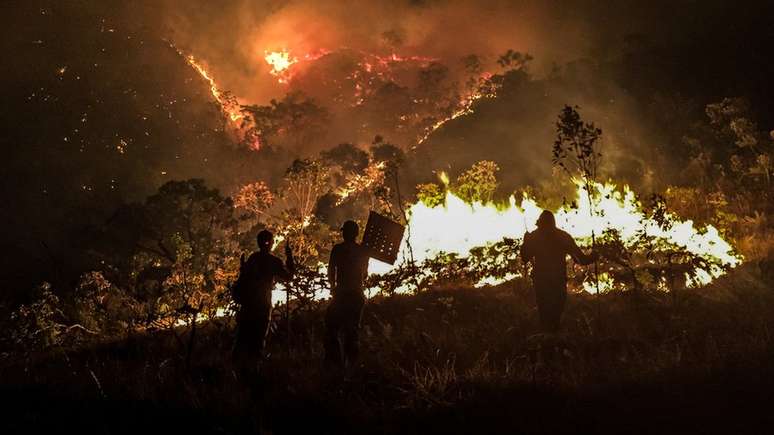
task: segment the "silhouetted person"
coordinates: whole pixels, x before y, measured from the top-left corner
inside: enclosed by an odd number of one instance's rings
[[[234,360],[240,369],[252,370],[260,359],[262,355],[266,336],[270,323],[272,306],[272,292],[277,278],[289,281],[294,271],[294,263],[289,244],[285,244],[286,265],[277,257],[271,254],[274,238],[271,232],[264,230],[257,235],[258,252],[251,254],[247,260],[241,259],[240,276],[237,282],[238,301],[240,305],[236,318],[237,322],[237,331],[234,349]]]
[[[359,348],[358,337],[362,310],[365,303],[364,288],[364,281],[367,275],[368,262],[369,258],[365,250],[355,241],[359,231],[358,225],[353,221],[346,221],[342,227],[343,242],[335,245],[331,253],[328,268],[328,277],[331,289],[332,299],[326,313],[325,359],[327,363],[339,366],[350,365],[357,361]]]
[[[552,212],[546,210],[541,213],[537,221],[537,229],[530,233],[526,233],[521,250],[522,261],[533,263],[532,277],[540,319],[542,329],[547,332],[555,332],[559,331],[560,321],[566,299],[566,256],[570,255],[577,263],[584,265],[592,263],[596,257],[596,252],[589,255],[584,254],[576,244],[571,235],[566,232],[556,228],[555,219]]]

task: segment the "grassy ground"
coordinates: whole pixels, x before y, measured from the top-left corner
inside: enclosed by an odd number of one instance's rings
[[[537,317],[529,289],[517,283],[489,289],[437,289],[415,296],[397,296],[370,300],[363,317],[362,364],[343,373],[324,368],[321,362],[322,311],[311,311],[295,319],[290,346],[283,325],[273,335],[263,373],[260,404],[233,376],[229,360],[232,328],[226,321],[208,325],[201,332],[189,367],[180,345],[169,332],[152,334],[78,350],[59,350],[31,359],[7,363],[2,367],[3,433],[24,433],[71,429],[78,433],[128,433],[169,431],[199,433],[243,433],[253,431],[257,423],[272,433],[515,433],[768,433],[774,425],[774,415],[768,411],[774,395],[774,344],[770,332],[774,324],[774,289],[762,281],[755,268],[747,267],[707,288],[670,295],[608,294],[599,299],[585,295],[571,296],[563,322],[564,334],[549,337],[536,332]]]

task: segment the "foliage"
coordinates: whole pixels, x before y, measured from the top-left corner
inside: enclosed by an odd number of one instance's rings
[[[327,262],[329,256],[330,250],[334,243],[338,231],[335,229],[314,219],[301,232],[295,233],[289,236],[294,255],[297,264],[302,264],[308,267],[317,267],[318,264]]]
[[[478,202],[483,203],[491,202],[498,187],[498,182],[496,174],[499,170],[499,166],[495,162],[483,160],[473,164],[470,168],[460,174],[450,186],[442,186],[436,183],[428,183],[416,185],[416,194],[418,199],[428,207],[434,207],[442,205],[445,201],[447,188],[464,201],[468,203]],[[442,181],[446,183],[445,177]]]
[[[503,68],[509,70],[519,70],[524,69],[529,62],[535,58],[529,54],[520,52],[509,49],[502,55],[498,58],[497,63]]]
[[[448,67],[438,62],[430,62],[428,65],[419,70],[416,97],[416,104],[421,104],[427,107],[427,113],[436,113],[440,116],[447,115],[459,101],[459,95],[457,90],[458,84],[453,82],[453,78]]]
[[[741,98],[725,98],[719,102],[708,104],[705,110],[711,124],[716,130],[721,140],[732,141],[737,147],[726,152],[730,155],[727,166],[737,178],[737,182],[755,191],[761,188],[770,189],[773,168],[772,163],[774,155],[774,137],[771,132],[762,132],[752,119],[748,102]]]
[[[470,271],[477,283],[485,279],[504,280],[510,279],[516,274],[520,274],[524,278],[526,269],[521,260],[520,251],[522,241],[518,239],[504,238],[503,240],[488,246],[475,248],[470,251]]]
[[[258,218],[266,214],[275,201],[275,196],[265,182],[261,181],[244,184],[234,196],[234,203],[236,207],[246,210],[253,217]]]
[[[435,183],[426,183],[424,184],[420,184],[416,186],[418,200],[419,200],[427,206],[432,208],[434,207],[441,206],[445,200],[445,191],[442,187]]]
[[[308,311],[313,309],[320,305],[322,297],[329,286],[327,276],[318,265],[312,266],[302,265],[298,267],[290,284],[290,293],[295,300],[291,305],[295,311]]]
[[[499,166],[494,161],[479,161],[471,166],[471,168],[462,173],[456,180],[453,186],[453,190],[460,198],[469,203],[477,202],[486,203],[490,202],[498,185],[496,174],[499,170]]]
[[[328,150],[322,151],[321,156],[322,160],[329,166],[339,166],[343,171],[348,172],[361,173],[365,170],[369,163],[369,156],[367,152],[349,143],[342,143]]]
[[[283,212],[289,215],[291,220],[299,224],[310,218],[319,197],[329,189],[328,180],[328,168],[319,161],[308,159],[296,159],[287,170],[278,195],[287,207]]]
[[[4,347],[10,350],[25,352],[47,350],[64,342],[67,330],[65,322],[65,317],[61,309],[60,299],[53,293],[50,284],[44,282],[34,291],[39,295],[32,303],[21,305],[11,313],[9,326],[2,334],[6,342]]]
[[[406,160],[406,154],[397,146],[387,142],[380,136],[376,136],[374,139],[370,149],[373,160],[384,162],[384,176],[379,178],[379,182],[374,184],[371,188],[372,195],[376,198],[377,211],[387,215],[394,219],[401,220],[405,218],[403,215],[402,203],[403,199],[399,190],[400,186],[399,179],[399,170]]]
[[[329,114],[327,110],[299,92],[288,93],[282,100],[271,100],[270,104],[265,106],[252,105],[243,107],[243,112],[254,122],[250,134],[259,137],[262,144],[277,145],[287,145],[297,149],[307,146],[325,136],[328,126]]]
[[[772,226],[763,217],[772,213],[771,193],[772,157],[774,153],[774,139],[771,132],[761,129],[757,124],[750,104],[746,98],[726,98],[709,104],[704,107],[706,118],[698,124],[684,140],[693,148],[684,172],[686,185],[668,187],[665,194],[671,208],[685,216],[713,224],[726,236],[736,241],[741,253],[750,261],[766,261],[772,251]]]
[[[607,229],[596,240],[596,249],[601,255],[599,269],[604,276],[608,278],[609,289],[623,291],[629,290],[638,291],[673,291],[685,288],[686,284],[699,284],[704,273],[711,271],[727,271],[728,267],[722,261],[709,258],[704,258],[692,253],[685,248],[648,233],[643,230],[638,232],[635,238],[625,244],[616,230]],[[668,231],[675,225],[674,215],[668,210],[665,196],[653,194],[643,219],[655,221],[661,230]]]
[[[557,136],[553,146],[553,163],[565,171],[568,175],[586,180],[596,180],[598,164],[598,160],[602,155],[594,148],[602,134],[602,130],[598,128],[592,123],[585,123],[578,112],[578,108],[566,105],[559,114],[559,119],[556,124],[556,130]]]
[[[161,187],[159,193],[147,199],[146,204],[153,226],[147,228],[148,241],[144,246],[155,243],[163,256],[149,255],[147,250],[141,253],[147,264],[158,262],[169,267],[169,273],[162,283],[162,293],[157,300],[157,307],[161,316],[175,318],[181,316],[191,319],[201,312],[210,313],[217,309],[219,296],[226,293],[227,284],[233,279],[237,269],[236,254],[238,247],[233,238],[237,225],[231,200],[221,196],[217,190],[207,189],[201,180],[191,180],[183,182],[170,182]]]
[[[373,275],[368,278],[367,286],[371,288],[377,288],[385,294],[392,294],[397,290],[419,292],[438,286],[459,285],[472,286],[490,282],[502,282],[512,279],[523,271],[520,255],[521,240],[506,238],[501,241],[487,246],[474,248],[466,255],[460,255],[453,253],[441,253],[418,264],[414,267],[409,264],[404,264],[383,275]]]
[[[601,276],[606,277],[607,291],[673,291],[685,288],[687,278],[692,282],[697,281],[700,270],[710,270],[714,267],[725,269],[722,264],[703,259],[681,247],[643,233],[633,242],[625,244],[616,230],[607,229],[596,239],[596,249],[600,254],[599,270]]]
[[[141,307],[137,301],[105,278],[101,272],[94,271],[83,274],[73,296],[68,317],[77,324],[82,325],[85,329],[99,334],[104,337],[118,336],[122,333],[132,331],[141,317]]]
[[[226,305],[223,301],[227,294],[227,286],[237,273],[239,252],[239,222],[234,213],[234,206],[231,199],[223,197],[217,190],[207,188],[202,180],[193,179],[184,181],[172,181],[163,185],[143,202],[126,207],[115,217],[107,228],[108,240],[119,240],[121,256],[116,257],[114,243],[100,246],[98,252],[102,266],[95,273],[85,275],[76,296],[96,307],[106,300],[124,307],[137,315],[136,322],[146,326],[168,327],[180,321],[190,322],[199,316],[208,316]],[[100,324],[99,313],[91,321]],[[113,320],[118,321],[123,317],[117,316]]]
[[[533,56],[527,53],[523,53],[510,49],[498,57],[497,64],[501,69],[498,73],[492,74],[485,74],[479,75],[477,79],[472,78],[468,82],[473,84],[477,94],[486,97],[505,96],[514,92],[518,89],[530,79],[527,69],[528,64],[533,60]],[[466,64],[466,66],[475,67],[475,63]]]
[[[378,161],[383,161],[387,163],[388,168],[392,169],[396,169],[402,165],[406,158],[405,153],[397,146],[387,142],[380,136],[376,136],[371,147],[372,158]]]
[[[566,105],[559,114],[559,118],[556,124],[556,130],[557,136],[554,143],[552,151],[553,156],[552,163],[563,170],[572,178],[578,178],[583,181],[588,200],[590,213],[596,213],[592,196],[592,185],[596,180],[599,160],[602,156],[595,147],[602,134],[602,130],[598,128],[592,123],[585,123],[578,112],[578,107]],[[594,278],[597,294],[600,290],[600,279],[598,262],[594,261]],[[596,240],[596,234],[592,231],[592,248],[595,248]]]

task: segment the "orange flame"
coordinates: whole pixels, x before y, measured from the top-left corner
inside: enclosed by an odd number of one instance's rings
[[[432,133],[447,123],[459,117],[473,113],[473,107],[476,101],[483,98],[494,98],[496,95],[493,90],[483,91],[481,84],[492,76],[489,72],[481,74],[474,88],[468,91],[468,93],[461,98],[457,109],[450,115],[440,120],[425,130],[423,136],[418,140],[417,145],[424,143]]]
[[[294,72],[292,66],[303,61],[314,61],[330,53],[330,51],[325,49],[320,49],[315,52],[306,54],[299,58],[292,56],[289,50],[273,51],[264,51],[264,59],[271,68],[269,72],[278,79],[278,83],[287,84],[293,78]]]
[[[335,193],[338,197],[336,205],[340,205],[350,196],[364,191],[384,179],[384,170],[387,163],[383,161],[370,162],[365,169],[363,174],[356,174],[354,173],[348,174],[344,186],[337,189]]]
[[[238,135],[240,140],[244,140],[247,144],[249,148],[256,151],[260,149],[261,143],[259,135],[250,131],[250,126],[245,124],[249,124],[249,118],[246,118],[241,111],[239,103],[236,98],[225,93],[218,87],[213,77],[200,62],[197,61],[193,55],[184,56],[188,64],[197,71],[204,80],[209,84],[211,94],[220,107],[223,113],[231,123],[234,132]],[[183,53],[177,50],[182,57]]]
[[[298,62],[297,58],[291,56],[289,51],[284,51],[266,52],[265,53],[264,59],[271,67],[270,73],[278,78],[280,83],[287,83],[288,78],[288,69],[294,64]]]
[[[220,89],[218,87],[210,74],[201,64],[197,62],[193,55],[189,55],[186,59],[191,66],[209,83],[211,93],[214,98],[221,107],[225,114],[229,117],[232,122],[237,122],[245,116],[235,107],[235,102],[227,100]]]

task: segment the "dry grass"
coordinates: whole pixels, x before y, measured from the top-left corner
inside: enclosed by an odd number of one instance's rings
[[[556,336],[539,334],[529,291],[508,286],[486,289],[445,289],[417,295],[373,299],[364,315],[362,366],[343,372],[334,372],[321,365],[322,314],[315,311],[295,320],[293,342],[288,348],[283,324],[274,334],[257,397],[235,378],[229,363],[230,327],[204,327],[189,370],[172,336],[161,334],[75,351],[62,350],[36,362],[18,362],[3,369],[4,391],[21,398],[12,406],[31,406],[32,431],[47,427],[45,422],[56,416],[51,404],[65,402],[77,425],[116,433],[131,428],[142,430],[159,418],[175,430],[190,427],[198,432],[239,433],[255,430],[257,417],[277,433],[297,432],[312,422],[324,433],[408,433],[509,431],[503,428],[520,428],[525,432],[573,432],[573,428],[590,427],[598,432],[618,432],[605,421],[627,424],[631,411],[626,406],[669,403],[674,408],[642,427],[684,427],[678,410],[686,406],[708,418],[722,418],[715,412],[725,396],[743,392],[758,399],[774,381],[772,330],[774,326],[774,289],[761,280],[757,268],[743,268],[709,288],[672,295],[609,294],[598,300],[585,295],[571,296],[564,320],[564,333]],[[746,395],[727,407],[728,419],[750,404]],[[579,404],[577,409],[568,404],[585,402],[610,408],[597,415]]]

